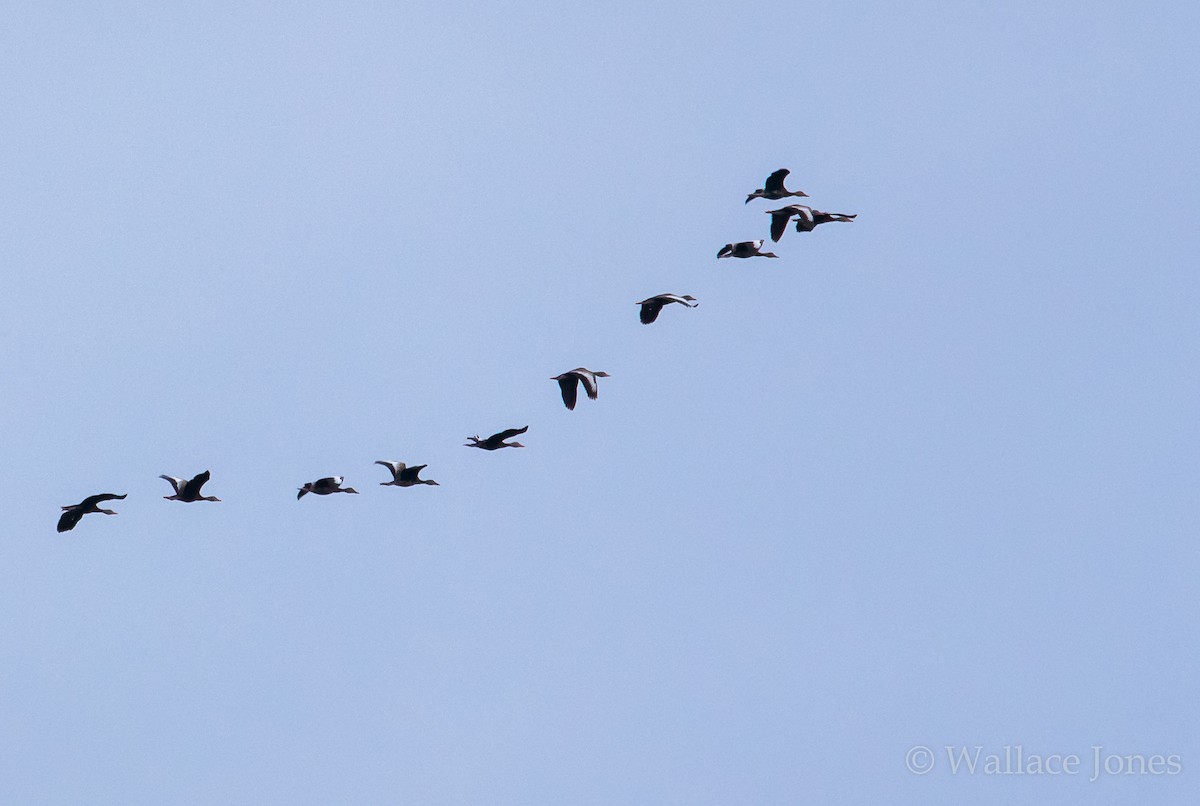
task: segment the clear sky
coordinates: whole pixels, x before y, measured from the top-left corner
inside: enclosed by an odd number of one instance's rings
[[[0,392],[4,405],[0,580],[0,804],[1191,804],[1200,788],[1197,692],[1200,450],[1197,4],[1189,2],[617,3],[16,3],[0,28]],[[771,202],[742,200],[779,166],[821,208],[860,217],[782,238],[776,260],[715,260],[722,243],[766,236]],[[1080,757],[1075,774],[1001,775],[950,769],[946,746],[1000,753],[1019,744],[1025,755]],[[609,372],[598,399],[566,412],[551,376],[580,365]],[[59,507],[104,490],[130,496],[63,536],[54,531]],[[209,468],[219,504],[170,503],[160,474],[189,476]],[[1177,757],[1179,770],[1093,776],[1093,748],[1107,756]],[[635,301],[663,291],[696,295],[701,306],[639,325]],[[440,487],[389,488],[377,458],[425,464]],[[529,424],[525,450],[475,451],[464,437]],[[363,494],[294,499],[301,483],[338,473]],[[930,773],[909,772],[913,749],[934,752]]]

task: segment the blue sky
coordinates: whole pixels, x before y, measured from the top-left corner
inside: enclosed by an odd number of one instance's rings
[[[1200,756],[1195,695],[1198,461],[1197,84],[1194,4],[1088,3],[631,4],[212,4],[165,8],[154,4],[20,4],[0,31],[0,263],[4,266],[1,454],[7,462],[0,562],[0,801],[15,803],[1055,803],[1191,803]],[[819,209],[860,214],[856,223],[783,236],[776,260],[714,260],[722,243],[766,236],[770,202],[742,200],[779,166]],[[1082,756],[1079,775],[1001,776],[948,771],[945,746]],[[1105,754],[1178,755],[1178,774],[1090,776],[1092,747]],[[90,516],[66,536],[53,531],[60,507],[98,491],[128,492],[117,517]],[[566,412],[550,377],[579,365],[608,371],[598,399]],[[158,474],[189,476],[208,468],[221,504],[176,504]],[[661,291],[696,295],[701,306],[640,326],[634,302]],[[388,489],[376,458],[427,464],[439,487]],[[525,450],[469,451],[463,437],[529,424]],[[364,494],[294,500],[301,483],[336,473]],[[935,769],[916,776],[904,764],[914,745],[934,749]]]

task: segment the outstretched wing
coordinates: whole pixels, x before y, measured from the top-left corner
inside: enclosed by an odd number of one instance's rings
[[[393,480],[398,480],[401,472],[405,467],[404,463],[392,461],[378,460],[374,463],[376,464],[384,466],[390,470],[393,476]]]
[[[784,181],[790,172],[788,169],[779,169],[771,174],[766,180],[764,186],[764,191],[770,193],[784,190]]]
[[[399,480],[406,481],[417,481],[418,479],[419,472],[428,465],[424,464],[423,465],[408,467],[401,466],[401,470],[399,476]]]
[[[734,244],[727,244],[721,248],[717,254],[717,258],[722,258],[733,254],[734,250]]]
[[[160,479],[168,481],[172,486],[176,495],[180,494],[181,486],[185,483],[183,479],[160,474]]]
[[[112,500],[122,500],[126,498],[128,494],[97,494],[84,499],[80,504],[79,507],[84,510],[92,508],[102,502]]]
[[[183,492],[184,496],[196,498],[199,497],[201,489],[205,483],[209,481],[211,477],[210,471],[206,470],[192,478],[184,487]]]
[[[581,373],[579,377],[584,386],[589,399],[594,400],[598,398],[598,382],[596,376],[590,373]]]
[[[574,410],[577,400],[577,389],[579,377],[572,374],[567,374],[558,380],[563,401],[568,410]]]
[[[655,322],[664,304],[659,298],[653,298],[642,303],[640,311],[640,320],[642,324],[649,324]]]
[[[499,432],[488,439],[489,442],[493,440],[500,442],[527,432],[529,427],[528,425],[518,429],[510,429]]]
[[[770,234],[773,242],[778,242],[786,230],[792,214],[790,210],[783,210],[772,213]]]
[[[85,512],[80,509],[71,509],[63,512],[57,524],[57,532],[62,533],[71,530],[77,525]]]

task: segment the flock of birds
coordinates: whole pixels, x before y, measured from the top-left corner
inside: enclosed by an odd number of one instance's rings
[[[796,219],[796,232],[811,232],[817,225],[833,222],[853,222],[857,214],[829,213],[801,204],[793,204],[765,212],[771,216],[770,236],[773,242],[779,242],[792,219]],[[595,401],[598,397],[598,378],[609,377],[608,373],[579,367],[550,378],[558,383],[564,405],[569,410],[575,410],[581,383],[588,398]],[[125,499],[127,494],[102,493],[85,498],[80,503],[64,506],[56,528],[59,533],[71,531],[86,514],[116,515],[116,511],[99,506],[105,502]],[[187,480],[167,475],[159,476],[171,485],[174,492],[164,499],[188,503],[221,501],[218,497],[202,495],[202,489],[211,477],[210,471],[206,470]],[[438,481],[420,478],[420,473],[427,465],[409,466],[399,461],[379,460],[374,463],[390,470],[392,481],[380,482],[381,486],[410,487],[424,485],[438,486]],[[662,309],[673,303],[692,309],[700,304],[693,296],[664,293],[640,301],[639,321],[647,325],[656,321]],[[779,169],[768,176],[763,186],[747,196],[746,203],[759,198],[774,201],[795,197],[809,197],[804,191],[787,191],[784,182],[790,170]],[[527,432],[529,426],[502,430],[482,440],[478,435],[468,437],[465,446],[491,451],[507,448],[524,448],[520,442],[507,441]],[[323,496],[337,493],[358,494],[355,488],[344,486],[344,476],[331,476],[308,482],[298,489],[297,500],[310,493]],[[779,257],[772,252],[762,252],[764,239],[725,244],[718,252],[717,258]]]
[[[796,217],[796,232],[810,232],[820,224],[834,222],[852,222],[858,214],[831,213],[817,210],[806,205],[794,204],[774,210],[765,211],[771,216],[771,240],[777,243],[784,234],[791,219]],[[768,176],[763,187],[748,195],[745,204],[757,198],[776,201],[791,197],[809,197],[804,191],[787,191],[784,182],[789,173],[789,169],[779,169]],[[717,258],[745,258],[756,257],[779,258],[775,253],[761,251],[765,240],[755,240],[727,244],[719,250]]]

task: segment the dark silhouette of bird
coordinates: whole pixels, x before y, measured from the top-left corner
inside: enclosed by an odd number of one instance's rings
[[[610,377],[607,372],[599,371],[594,372],[585,368],[581,367],[550,378],[557,381],[560,387],[563,401],[568,410],[574,410],[576,403],[579,382],[583,384],[588,398],[594,400],[598,398],[598,384],[597,379],[601,377]]]
[[[101,508],[97,505],[103,502],[113,500],[124,500],[128,494],[107,494],[90,495],[78,504],[63,506],[63,511],[57,525],[57,531],[61,533],[72,530],[85,514],[99,513],[110,515],[119,514],[112,510]]]
[[[425,480],[418,478],[419,472],[428,465],[421,465],[409,467],[403,462],[377,460],[375,464],[382,465],[391,471],[394,480],[387,482],[380,482],[381,486],[391,486],[408,487],[420,485],[429,485],[438,486],[439,482],[431,480]]]
[[[771,217],[771,238],[773,242],[778,242],[786,230],[792,216],[803,216],[807,213],[811,213],[811,208],[805,205],[793,204],[776,210],[766,211]]]
[[[211,472],[207,470],[186,481],[172,476],[160,475],[160,478],[166,480],[173,486],[175,493],[169,496],[164,496],[164,499],[185,502],[205,501],[210,502],[220,502],[221,499],[214,496],[201,496],[201,487],[210,480]]]
[[[788,169],[780,169],[770,174],[764,183],[764,187],[756,190],[747,197],[746,203],[755,198],[762,198],[770,200],[777,200],[790,197],[805,197],[809,195],[802,191],[788,191],[784,186],[784,181],[790,172]]]
[[[850,214],[832,213],[811,209],[804,213],[799,215],[796,224],[796,232],[811,232],[817,225],[833,222],[853,222],[858,214]]]
[[[660,294],[637,303],[640,307],[640,320],[642,324],[649,324],[655,321],[663,307],[672,303],[679,303],[687,307],[695,307],[699,305],[695,298],[689,295]]]
[[[778,258],[777,255],[771,252],[764,252],[760,251],[764,241],[762,240],[749,241],[727,244],[719,250],[717,258],[748,258],[757,256],[771,258]]]
[[[496,433],[485,439],[481,440],[478,435],[468,437],[471,442],[465,443],[464,446],[479,448],[485,450],[492,451],[504,448],[524,448],[523,444],[515,442],[504,442],[509,438],[528,432],[529,425],[518,429],[509,429]]]
[[[358,491],[350,487],[342,487],[344,476],[321,478],[314,482],[307,483],[298,490],[297,501],[309,492],[319,495],[327,495],[335,493],[343,493],[358,494]]]

